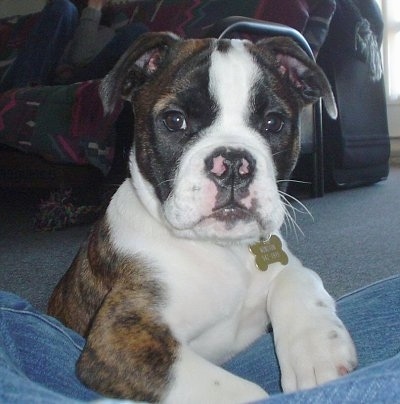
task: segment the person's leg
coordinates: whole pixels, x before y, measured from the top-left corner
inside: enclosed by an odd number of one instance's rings
[[[352,404],[359,403],[368,404],[385,403],[390,404],[399,402],[400,392],[400,353],[390,358],[358,370],[346,376],[312,389],[299,391],[291,394],[277,394],[262,402],[266,404],[276,404],[274,403],[286,404],[290,403],[297,404],[322,403],[341,404]]]
[[[144,33],[148,32],[148,28],[144,24],[140,23],[131,23],[122,27],[117,30],[113,39],[106,45],[102,51],[98,56],[107,63],[109,63],[109,69],[111,69],[121,56],[133,43],[138,37]]]
[[[86,387],[75,377],[75,364],[80,354],[85,341],[81,336],[63,326],[55,319],[37,312],[29,303],[10,293],[0,292],[0,402],[14,402],[69,403],[75,400],[89,400],[98,399],[99,395]]]
[[[42,84],[51,84],[51,77],[58,62],[67,44],[71,39],[78,23],[78,12],[76,7],[69,0],[50,0],[43,10],[25,45],[18,53],[17,57],[4,76],[0,85],[0,91],[5,91],[9,89]]]
[[[61,403],[69,397],[84,400],[96,398],[98,395],[81,384],[74,374],[75,364],[84,343],[84,339],[72,331],[67,329],[54,319],[36,312],[28,303],[11,294],[0,293],[0,398],[5,402],[12,402],[12,397],[40,397],[42,402],[54,402],[54,397],[60,396]],[[400,275],[355,292],[339,300],[338,305],[339,313],[356,342],[359,354],[360,368],[349,375],[317,388],[292,394],[277,394],[270,399],[281,402],[331,402],[335,403],[366,402],[394,402],[400,393],[400,310]],[[258,383],[272,393],[279,392],[279,371],[270,334],[266,335],[245,351],[226,364],[225,368],[241,376]]]
[[[358,368],[363,368],[378,362],[392,357],[400,352],[400,274],[378,282],[350,293],[337,301],[337,310],[339,316],[347,327],[354,340],[358,352],[359,364]]]
[[[94,79],[101,79],[111,70],[122,55],[133,43],[140,35],[148,31],[148,29],[144,24],[138,23],[132,23],[121,28],[117,31],[114,37],[92,61],[84,67],[74,72],[73,81],[84,81]]]
[[[338,300],[337,306],[339,316],[344,322],[355,342],[359,359],[359,365],[357,370],[347,377],[341,379],[341,383],[346,379],[366,375],[359,370],[379,362],[388,360],[388,365],[380,364],[379,366],[388,366],[389,372],[394,365],[400,372],[400,276],[395,276],[351,293]],[[281,392],[279,366],[274,350],[272,334],[267,334],[246,350],[225,364],[224,368],[240,376],[259,384],[272,394]],[[372,367],[367,371],[374,372]]]

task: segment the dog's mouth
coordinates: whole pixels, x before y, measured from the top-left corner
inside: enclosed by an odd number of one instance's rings
[[[230,202],[222,206],[218,206],[214,208],[212,213],[209,217],[229,224],[233,224],[239,221],[248,221],[256,219],[254,213],[247,209],[247,208],[236,202]]]
[[[214,201],[213,208],[208,204],[209,209],[202,212],[191,211],[182,207],[178,209],[174,206],[175,210],[170,211],[166,210],[166,219],[175,233],[180,236],[184,237],[217,241],[222,243],[227,242],[237,242],[244,243],[253,242],[264,236],[271,234],[276,227],[274,211],[270,212],[266,209],[261,209],[258,204],[257,200],[248,198],[239,201],[232,199],[225,201]],[[194,213],[191,217],[185,213]],[[172,211],[173,215],[169,214]]]

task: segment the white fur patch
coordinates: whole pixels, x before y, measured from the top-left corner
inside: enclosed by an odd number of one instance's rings
[[[245,47],[243,41],[237,40],[232,40],[232,46],[228,52],[224,52],[214,51],[211,57],[210,80],[210,91],[217,101],[218,106],[221,110],[219,117],[219,124],[224,127],[234,127],[238,125],[242,126],[248,116],[249,110],[250,91],[257,77],[260,73],[258,67]]]

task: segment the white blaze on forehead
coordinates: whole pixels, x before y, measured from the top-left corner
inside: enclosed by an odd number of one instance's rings
[[[237,120],[241,122],[247,117],[248,113],[250,94],[251,89],[259,73],[259,70],[251,55],[248,51],[245,45],[246,42],[241,40],[231,40],[231,47],[223,51],[214,50],[211,56],[210,77],[209,91],[215,99],[222,115],[218,117],[223,120],[228,119],[231,125],[233,120]]]

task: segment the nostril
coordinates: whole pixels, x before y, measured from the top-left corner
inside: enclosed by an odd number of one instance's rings
[[[252,167],[250,167],[250,163],[244,158],[242,158],[240,166],[238,171],[240,176],[245,176],[250,174],[252,170]]]
[[[219,177],[223,175],[226,171],[228,169],[227,165],[225,161],[225,158],[220,155],[219,156],[213,157],[211,161],[211,168],[209,171],[213,174]]]

